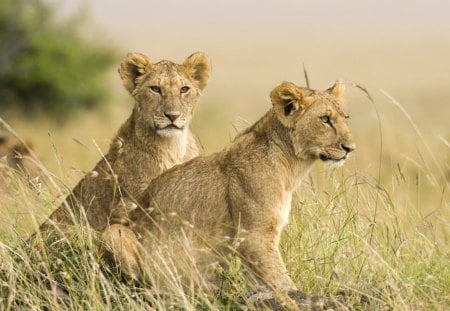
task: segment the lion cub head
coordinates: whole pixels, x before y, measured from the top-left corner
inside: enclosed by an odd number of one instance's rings
[[[188,128],[197,101],[208,81],[211,69],[210,61],[203,53],[194,53],[186,59],[183,64],[177,64],[164,60],[153,64],[147,56],[137,53],[130,53],[122,60],[119,71],[123,84],[135,99],[139,126],[145,130],[156,132],[160,136],[170,137],[181,133]]]
[[[347,116],[342,107],[342,94],[344,90],[344,85],[338,82],[330,88],[324,91],[318,91],[299,87],[289,82],[285,82],[275,88],[271,93],[271,100],[278,119],[287,130],[291,146],[298,158],[306,160],[311,159],[318,159],[335,164],[343,164],[349,155],[355,148],[355,144],[346,122]]]

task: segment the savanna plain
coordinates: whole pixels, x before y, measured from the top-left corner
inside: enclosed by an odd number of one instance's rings
[[[447,119],[450,114],[449,89],[442,81],[425,78],[437,63],[431,63],[414,68],[415,76],[406,68],[400,68],[395,57],[385,57],[366,71],[382,66],[397,73],[388,79],[375,79],[358,68],[354,77],[349,74],[348,79],[365,86],[373,101],[359,88],[349,82],[345,95],[350,127],[358,147],[343,167],[332,168],[318,162],[295,194],[289,223],[285,228],[280,248],[289,273],[301,290],[315,295],[341,297],[353,310],[450,310],[450,212],[448,183],[450,179],[450,130]],[[70,116],[68,122],[62,125],[41,116],[24,119],[15,115],[2,116],[1,132],[33,143],[36,161],[40,161],[47,177],[32,183],[13,171],[11,182],[0,189],[0,310],[26,309],[41,310],[72,309],[76,310],[93,309],[132,310],[142,308],[200,310],[238,310],[245,307],[246,283],[239,260],[231,258],[231,270],[222,272],[224,283],[214,296],[197,289],[187,290],[181,287],[175,274],[169,298],[158,299],[147,286],[126,279],[118,270],[104,265],[96,250],[94,233],[87,231],[79,232],[74,240],[55,240],[36,245],[31,249],[23,242],[60,203],[80,178],[93,167],[105,151],[118,128],[131,112],[133,101],[121,88],[118,76],[111,71],[111,87],[115,90],[109,104],[97,110]],[[232,83],[222,77],[236,74],[218,63],[213,72],[212,82],[201,99],[194,116],[192,127],[206,154],[222,149],[241,130],[258,119],[271,106],[268,97],[270,89],[285,79],[305,86],[301,59],[284,78],[280,73],[270,76],[270,69],[258,82],[233,79],[248,86],[231,90]],[[311,88],[324,89],[340,78],[338,66],[332,73],[317,69],[319,62],[307,61]],[[339,66],[364,68],[364,64],[352,61],[352,55],[346,55]],[[66,291],[61,299],[57,284],[61,284]],[[257,70],[247,63],[244,70]]]

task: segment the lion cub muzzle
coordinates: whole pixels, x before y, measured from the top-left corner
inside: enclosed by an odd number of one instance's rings
[[[186,128],[187,118],[182,116],[181,112],[177,111],[165,111],[162,116],[155,116],[154,119],[155,128],[157,133],[162,136],[173,136],[179,134]]]
[[[350,153],[354,151],[356,149],[356,145],[352,142],[351,141],[343,143],[340,144],[340,148],[335,152],[330,152],[320,153],[318,158],[322,161],[327,163],[333,167],[339,167],[343,165],[347,159]]]

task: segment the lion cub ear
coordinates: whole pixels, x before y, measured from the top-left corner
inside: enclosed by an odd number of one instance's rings
[[[312,98],[307,96],[306,95],[303,90],[298,87],[294,84],[289,82],[284,82],[273,89],[270,95],[273,106],[278,118],[285,126],[290,127],[294,122],[292,116],[298,113],[302,113],[312,102]]]
[[[119,74],[122,80],[124,86],[131,94],[135,90],[137,83],[136,79],[149,71],[151,67],[151,63],[148,57],[142,54],[138,53],[128,53],[121,62],[119,69]]]
[[[209,59],[204,53],[198,52],[191,55],[184,61],[183,66],[185,69],[187,74],[193,79],[197,82],[198,87],[202,90],[206,87],[210,76],[211,68],[211,64]]]
[[[328,89],[326,91],[338,100],[341,99],[345,90],[345,84],[341,82],[337,81],[336,81],[334,85]]]

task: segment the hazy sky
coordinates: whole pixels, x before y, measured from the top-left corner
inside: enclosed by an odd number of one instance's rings
[[[379,34],[396,36],[407,35],[441,35],[450,38],[450,0],[405,0],[401,1],[389,0],[348,0],[344,1],[330,0],[310,0],[306,1],[296,0],[225,0],[221,1],[207,0],[162,0],[158,1],[140,0],[90,0],[65,0],[60,2],[61,6],[67,10],[71,10],[82,5],[88,7],[95,23],[119,40],[134,45],[137,40],[151,41],[153,37],[157,39],[163,36],[178,40],[195,40],[205,37],[213,37],[218,40],[229,40],[235,37],[244,37],[250,35],[260,37],[274,33],[281,33],[285,36],[308,33],[342,36],[349,35]]]

